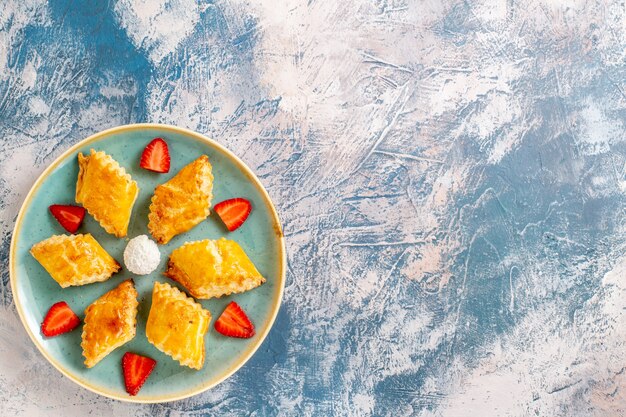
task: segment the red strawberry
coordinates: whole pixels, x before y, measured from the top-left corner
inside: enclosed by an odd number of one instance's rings
[[[170,156],[167,143],[161,138],[155,138],[146,146],[142,154],[140,162],[140,166],[145,169],[161,173],[165,173],[169,172],[170,166]]]
[[[245,313],[238,304],[233,301],[227,307],[215,323],[214,328],[220,333],[226,336],[242,338],[249,338],[255,335],[255,331],[254,327]]]
[[[122,365],[126,390],[131,396],[135,396],[139,391],[155,367],[157,362],[149,357],[141,356],[127,351],[122,358]]]
[[[79,318],[71,309],[65,301],[60,301],[51,306],[44,319],[41,326],[41,330],[44,336],[51,337],[59,335],[70,331],[77,327],[81,322]]]
[[[64,228],[71,233],[75,233],[83,221],[85,214],[85,209],[82,207],[70,205],[52,205],[48,208],[52,214],[61,225]]]
[[[252,207],[250,202],[243,198],[235,198],[223,201],[215,205],[214,209],[222,220],[229,231],[234,231],[244,223],[251,211]]]

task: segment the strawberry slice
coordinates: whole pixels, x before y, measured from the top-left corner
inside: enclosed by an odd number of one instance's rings
[[[155,367],[157,362],[151,358],[143,356],[130,352],[126,352],[122,359],[122,366],[126,390],[131,396],[135,396],[139,391]]]
[[[243,198],[235,198],[223,201],[215,205],[214,209],[225,224],[228,230],[232,232],[242,225],[248,217],[251,211],[252,207],[250,202]]]
[[[71,205],[52,205],[48,208],[52,214],[65,230],[71,233],[75,233],[77,231],[83,220],[85,215],[85,210],[83,207]]]
[[[70,331],[77,327],[81,322],[79,318],[71,309],[65,301],[60,301],[51,306],[44,319],[41,326],[41,330],[44,336],[51,337],[59,335]]]
[[[237,303],[233,301],[227,307],[215,323],[214,328],[220,333],[226,336],[242,338],[249,338],[255,335],[255,330],[253,325],[245,313]]]
[[[140,165],[142,168],[156,172],[163,173],[169,172],[170,166],[170,156],[167,143],[161,138],[155,138],[146,146],[141,156]]]

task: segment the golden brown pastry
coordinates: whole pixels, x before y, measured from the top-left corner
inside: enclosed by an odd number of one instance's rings
[[[194,161],[183,168],[169,181],[156,187],[154,195],[151,200],[148,228],[156,241],[161,244],[166,244],[176,235],[188,231],[205,219],[210,213],[213,178],[211,165],[206,155],[202,155]]]
[[[196,298],[203,299],[244,292],[254,288],[265,282],[265,278],[261,275],[241,247],[236,242],[222,238],[218,240],[206,240],[186,243],[173,251],[169,258],[168,265],[165,275],[170,278],[180,283]]]
[[[137,293],[132,280],[126,280],[114,289],[106,293],[86,308],[81,344],[86,367],[91,368],[115,349],[133,339],[136,333],[137,297]]]
[[[30,252],[35,258],[61,287],[76,286],[108,280],[115,273],[120,270],[120,264],[111,257],[90,234],[79,234],[75,235],[56,235],[36,244],[31,248]]]
[[[195,369],[202,369],[204,362],[205,354],[204,337],[207,331],[212,315],[199,304],[182,292],[166,283],[155,282],[152,295],[152,303],[146,326],[146,337],[156,347],[176,360],[182,365]]]
[[[118,237],[126,236],[132,210],[139,191],[137,184],[114,159],[102,151],[95,152],[92,148],[90,155],[85,156],[81,153],[78,154],[79,172],[76,187],[76,202],[82,204],[107,232]]]

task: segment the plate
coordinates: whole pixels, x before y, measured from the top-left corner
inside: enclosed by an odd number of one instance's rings
[[[27,196],[17,218],[10,249],[10,276],[14,300],[21,319],[32,340],[47,360],[66,376],[78,384],[96,393],[119,400],[137,402],[161,402],[182,399],[202,392],[218,384],[239,369],[256,351],[270,330],[280,306],[285,280],[285,250],[281,224],[270,198],[258,179],[242,161],[220,144],[198,133],[172,126],[153,124],[135,124],[110,129],[87,138],[66,151],[41,174]],[[205,339],[206,349],[205,365],[199,372],[182,366],[149,343],[145,335],[145,326],[151,303],[151,293],[154,281],[176,283],[163,275],[169,254],[185,242],[206,239],[216,239],[223,236],[235,240],[242,246],[267,282],[248,292],[215,299],[198,301],[212,313],[212,321]],[[140,191],[134,207],[126,238],[117,238],[109,234],[88,214],[77,233],[90,233],[122,266],[122,270],[106,282],[62,289],[29,253],[32,245],[53,235],[67,233],[47,211],[50,204],[75,204],[75,186],[78,172],[77,153],[88,153],[91,148],[105,151],[121,164],[138,184]],[[189,231],[175,237],[167,245],[160,245],[161,263],[155,272],[146,276],[137,276],[124,269],[123,252],[128,239],[143,234],[150,235],[147,227],[150,199],[156,186],[170,179],[183,167],[202,154],[207,154],[212,165],[214,178],[212,204],[234,197],[244,197],[251,201],[253,209],[245,224],[234,232],[228,232],[215,213]],[[132,341],[117,349],[91,369],[84,367],[81,345],[82,326],[71,332],[52,338],[42,337],[40,324],[49,307],[57,301],[65,300],[82,319],[86,307],[96,299],[128,278],[134,279],[139,296],[136,336]],[[157,366],[137,396],[131,397],[125,391],[120,359],[126,350],[157,359]],[[234,300],[241,305],[255,325],[256,335],[249,339],[238,339],[222,336],[214,330],[213,324],[229,302]],[[163,137],[168,144],[171,157],[171,172],[164,174],[150,172],[139,167],[140,156],[145,146],[155,137]]]

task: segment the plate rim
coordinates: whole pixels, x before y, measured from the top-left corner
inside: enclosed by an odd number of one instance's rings
[[[9,259],[9,273],[13,300],[22,324],[34,344],[45,358],[63,375],[85,389],[106,397],[125,402],[138,403],[158,403],[182,400],[209,390],[222,382],[231,376],[247,362],[264,342],[275,321],[282,302],[286,277],[286,252],[284,235],[281,221],[270,195],[252,170],[235,154],[215,140],[193,130],[172,125],[156,123],[135,123],[118,126],[100,131],[81,140],[69,148],[48,165],[32,185],[21,205],[14,226],[11,239]],[[168,130],[176,133],[190,136],[217,149],[242,170],[261,193],[267,202],[274,221],[278,228],[276,235],[279,242],[279,289],[277,301],[272,308],[268,323],[254,344],[246,350],[237,362],[222,375],[211,379],[197,387],[177,395],[168,396],[164,395],[142,399],[103,390],[86,382],[77,376],[69,372],[51,356],[39,342],[27,324],[22,303],[19,299],[17,288],[17,275],[15,270],[17,237],[21,227],[24,214],[34,195],[39,189],[42,183],[56,168],[64,160],[83,146],[109,135],[124,132],[151,128],[156,129]]]

